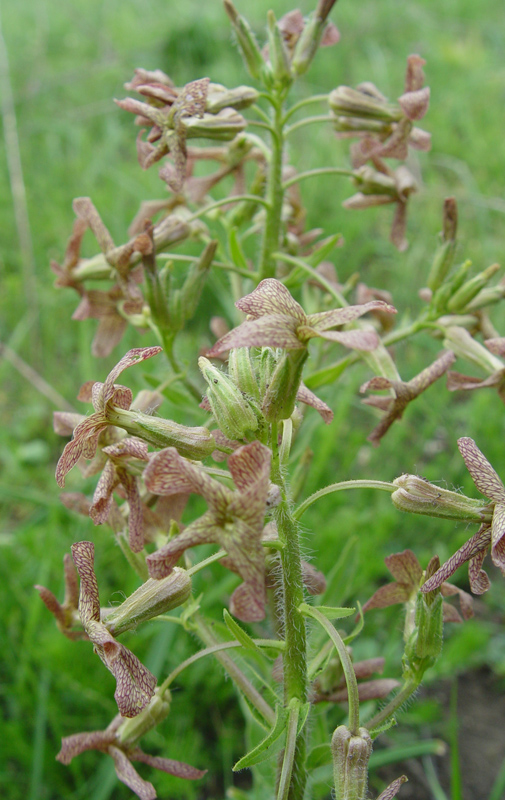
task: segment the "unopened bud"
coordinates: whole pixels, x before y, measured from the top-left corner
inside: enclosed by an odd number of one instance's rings
[[[480,500],[469,498],[459,493],[447,490],[435,485],[420,477],[409,474],[405,474],[392,481],[397,488],[391,495],[392,502],[398,510],[436,517],[480,523],[487,519],[491,519],[491,514],[487,513],[488,505]]]
[[[187,138],[206,138],[215,140],[226,141],[233,139],[239,133],[245,130],[247,123],[243,116],[241,115],[232,108],[225,108],[216,114],[204,113],[201,117],[197,116],[192,116],[182,117],[180,121],[181,126],[184,128]]]
[[[500,268],[500,264],[494,264],[476,275],[461,286],[449,300],[447,305],[448,311],[455,312],[463,310],[471,301],[487,284]]]
[[[228,372],[233,381],[240,391],[257,401],[260,400],[259,389],[249,347],[233,348],[229,353],[228,366]]]
[[[241,86],[230,89],[220,84],[210,83],[205,108],[207,112],[215,114],[226,108],[232,108],[236,110],[247,108],[257,102],[259,95],[258,91],[252,87],[246,86]]]
[[[359,735],[353,735],[347,726],[341,725],[334,731],[331,742],[335,790],[335,800],[362,800],[366,797],[368,777],[368,765],[373,746],[370,734],[366,728],[359,728]]]
[[[215,450],[215,441],[211,433],[204,427],[189,427],[158,417],[153,416],[137,411],[128,411],[115,406],[107,406],[107,417],[110,423],[122,428],[131,434],[140,438],[157,448],[175,447],[181,456],[195,460],[200,460],[210,455]]]
[[[255,431],[258,426],[258,420],[251,405],[243,395],[239,388],[234,384],[233,380],[211,364],[207,358],[199,357],[198,365],[208,385],[207,398],[217,423],[221,431],[230,439],[242,439],[248,433]]]
[[[398,122],[404,114],[398,105],[389,103],[377,90],[374,86],[366,87],[353,89],[347,86],[339,86],[330,93],[328,100],[331,110],[339,117],[349,117],[361,119],[369,119],[389,123]]]
[[[258,44],[254,35],[245,19],[239,15],[231,0],[224,0],[224,6],[236,35],[238,44],[241,51],[244,62],[251,76],[256,79],[260,77],[265,67],[265,63]]]
[[[173,571],[165,579],[157,580],[150,578],[131,595],[119,606],[111,611],[103,620],[104,624],[112,635],[117,636],[125,631],[136,628],[139,624],[162,614],[183,604],[191,596],[191,578],[183,568],[174,567]]]
[[[274,12],[270,9],[267,14],[269,49],[269,57],[272,67],[272,72],[275,83],[285,87],[289,86],[292,81],[289,53],[284,43],[283,37],[275,18]]]
[[[284,352],[274,371],[263,399],[262,410],[267,422],[274,422],[289,418],[294,411],[296,399],[302,378],[303,367],[309,353],[306,349]]]
[[[466,311],[471,312],[496,304],[505,297],[505,279],[502,279],[497,285],[490,287],[486,287],[479,292],[466,307]]]
[[[296,45],[292,59],[291,66],[292,70],[295,75],[302,75],[307,71],[316,53],[321,41],[326,24],[323,20],[313,13],[305,25]]]
[[[159,724],[168,716],[170,709],[171,695],[168,689],[161,693],[159,686],[155,692],[148,705],[136,716],[122,721],[116,732],[116,736],[122,745],[133,745],[144,735]]]

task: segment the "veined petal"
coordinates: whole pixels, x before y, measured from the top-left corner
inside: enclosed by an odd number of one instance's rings
[[[296,302],[287,288],[281,282],[274,279],[266,279],[261,281],[253,292],[236,302],[236,306],[242,311],[256,319],[265,315],[280,315],[290,317],[299,325],[306,321],[306,315],[301,306]]]
[[[463,437],[458,440],[458,447],[473,480],[478,490],[483,494],[490,499],[500,503],[505,502],[505,488],[501,480],[489,462],[479,449],[473,440],[468,437]]]
[[[430,592],[442,585],[462,564],[468,561],[473,562],[472,570],[475,580],[477,580],[478,574],[491,540],[491,527],[488,523],[484,523],[476,533],[422,585],[421,589],[423,593]],[[486,588],[481,591],[477,591],[471,577],[471,583],[472,591],[477,594],[481,594],[489,588],[489,582]]]
[[[105,404],[114,396],[114,384],[116,380],[122,372],[131,366],[154,356],[162,352],[162,347],[157,346],[142,348],[134,348],[127,352],[111,371],[107,377],[103,387],[103,401]]]
[[[155,800],[157,795],[153,785],[141,778],[131,763],[124,751],[112,745],[108,749],[108,753],[113,759],[118,779],[131,789],[141,800]]]
[[[418,587],[422,577],[423,571],[416,556],[409,548],[402,552],[393,554],[385,558],[386,566],[393,576],[398,582],[407,584],[414,588]]]
[[[211,477],[201,468],[179,455],[175,448],[166,448],[153,456],[143,473],[147,488],[155,494],[164,495],[196,493],[202,495],[211,505],[221,507],[229,501],[232,492]]]
[[[79,733],[63,738],[60,751],[55,758],[62,763],[67,765],[71,762],[73,758],[88,750],[99,750],[107,752],[109,745],[117,739],[114,731],[105,730],[101,731],[96,731]]]
[[[314,337],[319,337],[331,341],[337,342],[349,348],[364,351],[372,351],[379,345],[380,341],[376,332],[372,330],[358,330],[360,329],[345,331],[323,331],[303,325],[298,328],[297,333],[302,340],[307,340]]]
[[[213,512],[207,512],[192,523],[160,549],[148,556],[146,560],[150,577],[160,579],[169,575],[175,565],[186,549],[201,544],[218,542],[221,530],[215,523]]]
[[[405,584],[394,582],[385,585],[379,588],[365,604],[362,609],[363,613],[374,608],[384,608],[396,604],[401,604],[407,602],[410,598],[413,592],[412,586]]]
[[[378,310],[383,312],[395,314],[397,311],[393,305],[380,300],[376,300],[365,303],[324,312],[313,314],[307,316],[307,325],[311,326],[319,331],[327,330],[335,326],[346,324],[360,317],[369,311]]]
[[[491,555],[493,563],[500,568],[503,573],[505,573],[505,504],[501,503],[497,503],[494,510],[492,525],[492,544]]]
[[[192,780],[201,778],[206,774],[207,770],[200,770],[183,762],[162,757],[149,755],[143,752],[140,748],[136,748],[130,755],[130,759],[145,763],[152,767],[163,771],[169,774],[182,778]]]
[[[316,409],[323,419],[326,424],[330,424],[332,422],[334,414],[330,407],[302,383],[301,383],[296,396],[296,400]]]
[[[93,566],[94,562],[94,544],[88,541],[82,541],[71,546],[72,555],[80,580],[79,611],[82,623],[86,630],[91,622],[100,622],[100,607],[98,587],[97,581]]]
[[[73,439],[65,447],[56,467],[56,481],[61,488],[65,485],[65,476],[75,465],[81,456],[88,458],[92,458],[96,452],[98,437],[102,430],[108,426],[103,414],[95,413],[83,419],[74,430]]]
[[[292,317],[278,313],[271,313],[252,320],[247,320],[221,338],[206,354],[210,357],[216,356],[230,349],[241,347],[278,347],[288,350],[302,349],[304,345],[298,338],[296,332],[296,324]]]

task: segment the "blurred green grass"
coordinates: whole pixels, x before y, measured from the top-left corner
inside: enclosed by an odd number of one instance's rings
[[[95,323],[69,321],[76,304],[73,294],[54,289],[49,259],[60,260],[73,222],[72,197],[90,195],[118,244],[141,200],[164,196],[156,170],[143,173],[137,165],[132,120],[113,105],[136,66],[164,69],[180,84],[205,74],[229,86],[248,82],[220,3],[99,0],[63,4],[53,0],[19,0],[1,7],[3,36],[8,54],[33,251],[34,284],[27,286],[19,241],[6,158],[0,156],[0,208],[1,250],[0,337],[72,404],[82,381],[103,378],[117,357],[95,364],[88,350]],[[393,290],[395,303],[406,313],[420,307],[417,292],[424,284],[440,223],[442,201],[449,193],[457,196],[460,215],[460,254],[479,268],[504,260],[503,102],[505,97],[504,34],[501,0],[426,0],[401,5],[395,0],[340,1],[332,15],[342,34],[340,45],[322,51],[296,95],[324,92],[339,84],[371,80],[393,98],[402,92],[406,55],[417,51],[424,57],[433,102],[423,124],[433,135],[433,151],[417,157],[424,184],[412,203],[408,227],[409,251],[399,255],[389,243],[390,208],[358,213],[341,210],[341,201],[351,194],[347,181],[328,178],[302,184],[310,225],[345,234],[346,246],[336,252],[336,265],[342,281],[357,270],[367,283]],[[107,532],[69,514],[60,504],[52,472],[64,442],[52,433],[52,403],[3,359],[0,364],[1,552],[0,570],[2,658],[0,700],[7,732],[0,745],[0,785],[7,800],[58,798],[101,800],[131,796],[116,780],[107,759],[91,752],[65,768],[53,761],[62,735],[105,726],[114,713],[113,682],[84,643],[70,644],[57,632],[32,586],[40,582],[62,593],[61,556],[78,537],[101,542],[96,563],[104,603],[114,599],[115,587],[136,588]],[[356,390],[367,374],[360,367],[339,384],[339,411],[329,429],[309,418],[306,438],[317,455],[305,490],[309,493],[329,481],[366,476],[388,480],[407,470],[475,492],[454,445],[458,435],[472,435],[500,472],[503,461],[503,414],[495,393],[478,392],[473,397],[451,396],[439,384],[418,400],[375,451],[365,441],[374,419],[360,404]],[[349,537],[355,537],[345,583],[328,603],[364,601],[378,581],[387,579],[382,557],[410,545],[423,563],[436,551],[443,559],[464,541],[465,532],[446,523],[412,520],[395,513],[386,497],[363,493],[324,499],[304,516],[306,549],[318,567],[328,572]],[[161,798],[221,798],[230,781],[230,766],[241,753],[240,719],[230,683],[222,680],[222,671],[202,663],[182,677],[167,729],[150,737],[153,748],[212,771],[205,788],[159,774],[152,776]],[[480,620],[450,633],[438,674],[488,661],[505,675],[504,636],[491,638],[503,620],[503,591],[496,575],[491,592],[479,605]],[[135,633],[135,650],[160,676],[197,646],[160,622]],[[290,160],[304,168],[347,163],[347,145],[314,125],[293,137]],[[390,670],[397,669],[400,621],[394,609],[378,612],[354,647],[358,658],[385,652]],[[401,372],[409,379],[436,349],[425,339],[397,348]],[[258,0],[252,10],[238,4],[261,34],[266,10],[272,4],[278,17],[289,9],[287,2]],[[216,609],[228,590],[222,570],[213,583]],[[139,343],[131,333],[115,353]],[[69,488],[82,489],[79,477],[71,475]],[[201,316],[200,333],[215,309]],[[313,5],[306,0],[298,5],[305,14]],[[94,253],[91,237],[84,246]]]

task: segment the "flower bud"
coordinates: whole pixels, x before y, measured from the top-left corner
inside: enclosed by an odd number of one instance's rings
[[[426,670],[434,664],[441,652],[443,639],[443,599],[439,590],[431,603],[427,602],[427,596],[419,592],[416,599],[415,622],[415,628],[405,647],[405,655],[409,670],[420,679]]]
[[[182,288],[171,292],[169,296],[169,304],[172,329],[181,329],[185,322],[193,317],[208,275],[218,244],[217,240],[211,240],[204,249],[199,259],[193,262],[188,272]]]
[[[474,297],[481,291],[500,268],[500,264],[494,264],[476,275],[465,283],[452,295],[447,304],[448,310],[454,313],[463,310]]]
[[[269,56],[272,67],[273,78],[275,83],[281,86],[287,87],[291,84],[292,79],[289,54],[283,40],[282,34],[276,21],[273,10],[269,10],[267,14],[269,49]]]
[[[243,439],[246,434],[255,431],[258,426],[258,420],[252,407],[240,390],[229,377],[213,366],[207,358],[200,357],[197,363],[208,386],[207,398],[217,423],[221,431],[230,439]]]
[[[257,42],[245,18],[239,15],[231,0],[224,0],[224,6],[233,27],[242,56],[247,69],[253,78],[258,79],[266,66]]]
[[[239,133],[245,130],[247,123],[243,116],[238,113],[232,108],[224,108],[216,114],[204,113],[201,117],[197,116],[193,116],[181,117],[180,124],[184,130],[187,138],[206,138],[215,140],[226,141],[233,139]]]
[[[274,422],[289,418],[294,411],[297,394],[301,383],[303,367],[308,355],[308,351],[304,349],[284,353],[274,370],[263,399],[262,410],[267,422]]]
[[[245,394],[257,401],[260,400],[259,389],[252,361],[250,348],[243,347],[232,349],[229,354],[228,365],[228,373],[237,387]]]
[[[366,728],[359,728],[359,735],[353,735],[347,726],[341,724],[333,733],[331,744],[335,789],[335,800],[364,800],[366,796],[368,775],[368,765],[373,746],[370,734]]]
[[[157,448],[175,447],[181,456],[194,460],[200,460],[210,455],[215,448],[215,441],[211,433],[204,427],[188,427],[160,417],[153,416],[137,411],[128,411],[115,406],[107,406],[107,418],[110,423],[122,428],[131,434],[140,438]]]
[[[434,292],[442,285],[453,263],[456,246],[457,220],[457,207],[455,198],[449,196],[444,203],[442,241],[437,249],[430,272],[427,285]]]
[[[403,116],[402,110],[395,104],[389,103],[372,84],[366,84],[355,89],[347,86],[339,86],[330,93],[328,100],[331,110],[339,117],[348,117],[362,119],[369,119],[389,123],[398,122]]]
[[[191,580],[187,572],[183,568],[174,567],[173,571],[165,579],[157,580],[150,578],[131,595],[119,606],[113,609],[103,620],[104,624],[112,635],[117,636],[125,631],[136,628],[139,623],[144,622],[179,606],[185,602],[191,595]]]
[[[417,476],[409,474],[404,474],[393,481],[394,485],[398,487],[391,495],[392,502],[398,510],[436,517],[473,522],[481,522],[492,517],[487,512],[488,505],[483,501],[466,497],[459,493],[450,491],[430,483],[426,480]]]
[[[293,73],[298,76],[304,74],[308,69],[316,53],[321,41],[326,24],[326,22],[313,13],[305,25],[296,45],[291,64],[291,68]]]
[[[135,717],[122,721],[116,732],[117,738],[122,745],[133,745],[144,735],[159,724],[168,716],[170,709],[171,695],[168,689],[161,693],[159,686],[155,692],[148,705]]]
[[[505,281],[503,278],[498,285],[490,287],[486,287],[479,292],[466,307],[466,311],[471,312],[495,304],[505,297]]]
[[[252,87],[246,86],[241,86],[230,89],[220,84],[210,83],[205,108],[207,112],[215,114],[226,108],[232,108],[236,110],[240,110],[248,107],[256,103],[259,96],[258,91]]]

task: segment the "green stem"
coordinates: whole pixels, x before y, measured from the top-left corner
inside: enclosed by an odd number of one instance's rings
[[[321,122],[334,122],[334,118],[330,116],[326,115],[317,116],[305,118],[287,127],[285,131],[285,135],[286,137],[295,131],[307,125],[313,124]]]
[[[269,208],[269,203],[258,195],[250,194],[245,194],[243,195],[238,195],[221,199],[210,204],[200,209],[187,218],[186,222],[190,223],[196,219],[221,206],[242,201],[251,201]]]
[[[328,94],[320,94],[311,96],[300,101],[291,107],[287,112],[284,117],[284,124],[288,123],[287,122],[297,111],[306,106],[313,103],[327,101],[328,97]]]
[[[396,487],[392,483],[374,480],[350,480],[329,485],[316,492],[299,505],[297,509],[293,512],[293,519],[298,521],[305,512],[315,501],[328,494],[348,489],[357,489],[366,488],[377,489],[391,493],[395,491]]]
[[[283,183],[283,189],[287,189],[288,187],[308,178],[324,175],[340,175],[348,177],[353,177],[354,173],[351,171],[343,168],[326,167],[322,168],[316,168],[300,173],[289,179]]]
[[[283,123],[283,94],[278,91],[273,105],[272,120],[271,152],[268,173],[267,194],[267,211],[263,235],[262,247],[260,260],[259,273],[260,280],[276,277],[276,262],[272,255],[279,247],[281,227],[281,216],[283,199],[282,176],[283,148],[284,144]]]
[[[293,701],[289,708],[288,717],[286,739],[286,743],[283,755],[282,764],[279,781],[277,795],[277,800],[288,800],[292,776],[298,736],[298,723],[300,708],[300,704]]]
[[[344,674],[348,693],[349,715],[349,728],[353,736],[358,736],[360,724],[359,717],[359,700],[357,680],[349,653],[342,639],[335,628],[327,617],[316,608],[304,603],[300,605],[300,611],[304,614],[313,618],[323,627],[332,641],[338,653]]]
[[[340,307],[346,307],[348,304],[346,300],[343,296],[324,276],[319,273],[302,259],[283,253],[278,252],[273,254],[276,259],[292,265],[302,270],[311,275],[321,284],[325,287],[330,294],[336,301]]]
[[[392,700],[371,719],[365,723],[365,727],[369,730],[379,727],[391,717],[409,698],[417,689],[419,685],[419,681],[412,678],[408,678],[402,687]]]
[[[293,701],[302,705],[306,702],[307,690],[307,640],[305,623],[299,611],[299,607],[303,602],[304,596],[298,527],[290,511],[283,477],[281,471],[277,439],[277,425],[273,423],[271,440],[272,454],[272,481],[280,486],[282,499],[276,510],[275,515],[279,537],[284,545],[280,553],[282,572],[282,606],[285,648],[283,655],[284,681],[284,702],[287,707]],[[292,762],[292,772],[288,793],[283,796],[290,800],[302,800],[306,781],[306,774],[304,765],[306,743],[305,734],[301,734],[297,739]]]
[[[217,649],[214,652],[216,658],[224,668],[235,684],[254,707],[270,726],[273,726],[275,719],[275,713],[271,707],[251,683],[247,677],[228,654]],[[221,643],[217,641],[210,628],[199,615],[194,615],[192,620],[196,627],[196,633],[208,648],[213,648]],[[224,650],[228,648],[221,648]]]

